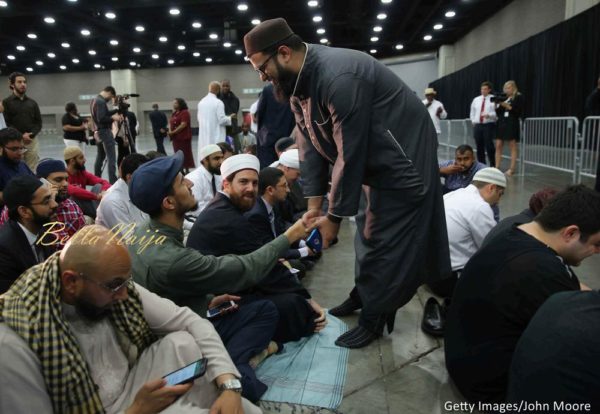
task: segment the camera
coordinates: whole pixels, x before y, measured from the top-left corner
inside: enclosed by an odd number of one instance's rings
[[[508,99],[508,95],[504,93],[499,93],[501,92],[496,93],[492,92],[492,95],[490,99],[492,103],[500,103],[505,101]]]
[[[123,115],[127,112],[129,107],[132,106],[126,101],[131,97],[138,97],[141,95],[137,94],[124,94],[122,95],[117,95],[115,98],[115,102],[118,109],[117,113]]]

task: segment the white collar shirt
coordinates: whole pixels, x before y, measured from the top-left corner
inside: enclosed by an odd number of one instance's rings
[[[195,210],[188,213],[197,217],[206,207],[213,198],[214,196],[212,188],[212,181],[213,175],[202,165],[201,165],[184,177],[188,179],[194,184],[191,191],[198,203],[198,208]],[[218,193],[222,186],[222,177],[219,175],[214,175],[216,190]]]
[[[470,119],[473,124],[478,124],[482,123],[485,124],[489,123],[493,123],[497,121],[496,104],[491,101],[492,94],[485,97],[481,95],[473,99],[471,106],[470,113]],[[482,100],[485,99],[485,102],[483,112],[483,122],[481,122],[482,108]]]
[[[36,248],[36,242],[38,238],[39,237],[35,234],[31,232],[24,226],[19,222],[18,223],[18,224],[22,230],[26,237],[35,258],[38,263],[40,262],[40,258],[38,256],[38,252]]]
[[[437,134],[441,133],[440,123],[440,119],[447,119],[447,113],[444,108],[442,103],[434,98],[431,104],[427,109],[434,125]],[[428,105],[428,100],[424,99],[422,102],[424,105]],[[437,112],[440,107],[442,110],[438,118]]]
[[[451,264],[453,271],[461,270],[476,251],[480,248],[485,237],[496,224],[491,206],[482,198],[477,188],[471,184],[465,188],[459,189],[444,195],[444,204],[450,251]]]

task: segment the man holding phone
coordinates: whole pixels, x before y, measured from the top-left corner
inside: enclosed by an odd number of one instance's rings
[[[0,345],[3,357],[0,361],[0,380],[3,385],[0,411],[44,414],[76,412],[99,412],[135,414],[174,413],[260,413],[259,409],[240,396],[240,376],[212,325],[187,308],[180,307],[131,282],[131,259],[125,246],[116,241],[113,232],[100,226],[86,226],[68,243],[60,254],[54,254],[42,265],[36,266],[24,273],[0,299]],[[164,376],[206,357],[206,373],[192,384],[168,385]]]

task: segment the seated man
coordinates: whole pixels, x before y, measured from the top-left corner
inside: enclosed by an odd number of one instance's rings
[[[205,254],[219,256],[230,254],[244,255],[261,248],[262,244],[254,235],[248,222],[243,214],[254,206],[256,200],[258,179],[259,161],[257,157],[247,154],[239,154],[231,157],[223,162],[221,169],[223,180],[223,188],[198,217],[188,237],[187,245]],[[277,263],[274,267],[261,275],[264,279],[254,285],[251,290],[232,290],[233,293],[249,293],[271,300],[277,307],[280,319],[274,338],[281,342],[294,341],[311,334],[322,327],[325,321],[324,311],[310,296],[293,273],[283,263]]]
[[[284,173],[290,190],[285,200],[280,205],[283,218],[287,222],[293,222],[302,216],[307,211],[307,199],[304,197],[303,190],[299,182],[300,176],[300,166],[298,149],[290,149],[281,154],[277,167]]]
[[[306,232],[300,221],[283,235],[254,253],[244,256],[205,256],[195,250],[183,246],[183,224],[185,214],[196,208],[197,203],[191,192],[192,183],[180,173],[183,163],[183,154],[180,150],[173,156],[158,158],[143,165],[133,174],[130,186],[130,196],[133,203],[150,216],[150,220],[136,229],[135,236],[138,243],[130,244],[134,280],[154,293],[172,300],[179,305],[188,307],[201,316],[205,316],[208,308],[212,309],[227,301],[241,299],[226,293],[244,290],[256,284],[275,264],[280,254],[289,248],[289,244],[304,236]],[[255,401],[266,391],[266,385],[257,379],[250,364],[251,358],[267,349],[277,324],[277,310],[271,302],[262,300],[251,303],[242,303],[237,312],[212,320],[215,327],[242,376],[244,396]],[[154,242],[142,242],[143,238]]]
[[[450,160],[442,162],[439,165],[440,175],[445,178],[445,182],[442,188],[444,194],[458,189],[467,187],[472,181],[475,174],[480,170],[487,167],[485,164],[476,161],[472,147],[468,145],[460,145],[455,152],[455,160]]]
[[[600,194],[584,186],[571,186],[555,196],[544,208],[532,222],[514,227],[494,238],[474,255],[465,266],[454,292],[447,316],[445,334],[445,350],[446,366],[450,376],[468,401],[503,402],[506,396],[509,367],[516,344],[536,311],[554,293],[571,290],[579,290],[581,286],[578,279],[569,266],[578,266],[584,258],[600,252]]]
[[[297,149],[298,147],[293,137],[289,136],[291,137],[283,137],[279,139],[275,142],[274,147],[277,157],[280,158],[282,153],[290,149]],[[270,165],[274,167],[277,165]]]
[[[111,187],[109,182],[86,171],[85,166],[86,159],[83,153],[79,147],[72,146],[64,148],[64,158],[67,165],[68,179],[69,184],[68,191],[73,200],[78,203],[85,215],[94,219],[96,218],[96,212],[98,204],[105,192]],[[93,186],[92,191],[87,190],[85,186]]]
[[[114,234],[100,226],[88,226],[83,229],[58,253],[51,256],[44,265],[36,266],[24,273],[4,296],[0,297],[0,346],[2,350],[0,361],[0,380],[3,385],[0,407],[2,412],[47,414],[56,413],[207,413],[209,409],[216,413],[236,412],[259,413],[259,409],[241,398],[238,373],[211,324],[192,312],[154,294],[131,282],[131,261],[126,248],[114,240]],[[161,377],[202,358],[207,358],[207,373],[193,383],[171,386]]]
[[[33,176],[33,173],[24,161],[24,154],[27,150],[24,145],[22,134],[14,128],[5,128],[0,131],[0,205],[3,205],[3,191],[9,181],[14,177],[20,175],[28,175]]]
[[[597,412],[600,405],[600,359],[597,354],[600,347],[600,294],[597,290],[585,292],[563,292],[555,294],[541,306],[524,331],[515,349],[510,370],[508,394],[507,401],[519,404],[523,401],[538,403],[539,411],[529,410],[527,412]],[[590,404],[590,409],[575,410],[566,408],[558,409],[554,403],[567,403]],[[548,404],[548,409],[541,405]]]
[[[122,161],[119,167],[120,178],[115,182],[103,196],[97,209],[96,223],[119,233],[125,234],[132,224],[139,225],[143,224],[149,217],[137,208],[131,201],[129,195],[129,186],[133,173],[143,164],[149,160],[144,154],[135,153],[126,156]]]
[[[221,188],[221,182],[220,169],[223,159],[223,153],[220,147],[215,144],[210,144],[200,149],[199,153],[201,165],[193,171],[188,174],[184,177],[193,183],[192,192],[198,203],[198,209],[190,213],[196,217],[200,214]]]
[[[0,294],[4,293],[22,272],[35,265],[42,262],[55,251],[52,247],[43,245],[43,240],[38,244],[39,236],[44,233],[43,225],[49,222],[56,209],[57,205],[49,188],[36,178],[29,175],[21,175],[13,178],[7,185],[4,192],[5,202],[8,209],[9,219],[0,229]]]
[[[497,204],[504,193],[507,183],[504,174],[496,168],[488,167],[478,171],[470,185],[444,195],[444,206],[448,236],[452,273],[450,278],[427,284],[436,295],[446,298],[450,298],[462,271],[467,262],[477,251],[482,245],[484,238],[496,224],[491,207]],[[444,324],[443,315],[446,309],[441,309],[440,305],[433,296],[426,303],[421,327],[425,332],[435,336],[443,336]]]
[[[44,237],[43,241],[45,245],[57,250],[61,250],[68,239],[76,233],[81,228],[85,225],[85,220],[83,212],[77,204],[69,198],[68,191],[68,176],[64,162],[59,160],[49,159],[44,159],[37,166],[36,170],[38,178],[44,178],[50,183],[52,187],[51,191],[56,192],[55,199],[58,205],[53,216],[51,217],[47,227],[43,229]],[[8,213],[8,208],[5,206],[0,217],[0,226],[9,220]]]
[[[245,153],[248,146],[252,145],[256,145],[257,141],[256,140],[256,135],[250,131],[250,125],[246,122],[244,122],[241,127],[241,131],[234,137],[234,142],[238,153]]]

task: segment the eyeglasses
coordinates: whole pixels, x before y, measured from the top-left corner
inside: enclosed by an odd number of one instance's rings
[[[79,276],[86,280],[95,284],[110,292],[112,294],[114,294],[121,290],[124,287],[129,286],[133,280],[132,275],[122,282],[117,279],[105,284],[97,281],[89,277],[82,273],[79,273]]]
[[[268,76],[264,71],[266,67],[266,66],[271,59],[278,54],[278,51],[276,51],[268,57],[258,68],[254,68],[257,73],[262,76],[268,77]]]
[[[39,205],[48,206],[55,200],[52,198],[47,198],[40,202],[32,203],[29,204],[31,205]]]
[[[24,147],[5,147],[3,148],[12,152],[15,152],[24,153],[28,151],[28,149]]]

